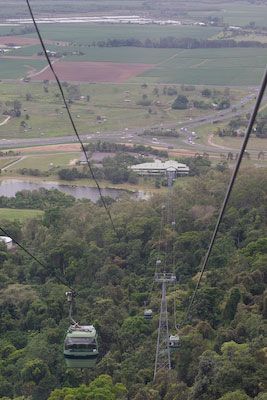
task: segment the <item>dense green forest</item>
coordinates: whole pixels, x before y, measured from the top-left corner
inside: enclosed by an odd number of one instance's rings
[[[137,202],[126,198],[113,203],[110,208],[118,234],[113,231],[103,207],[87,201],[64,200],[60,196],[50,195],[51,205],[43,204],[42,195],[35,197],[44,210],[44,217],[24,223],[1,221],[1,225],[25,245],[43,263],[43,267],[18,248],[10,253],[1,243],[0,259],[0,400],[124,400],[266,400],[266,369],[267,349],[264,319],[267,315],[266,269],[267,257],[266,214],[267,177],[265,169],[250,168],[240,173],[189,319],[180,329],[181,346],[172,353],[172,371],[158,374],[156,382],[152,384],[161,291],[159,286],[153,282],[156,260],[163,259],[167,270],[173,263],[178,284],[168,286],[167,296],[171,332],[174,332],[173,302],[175,298],[177,323],[181,322],[184,318],[215,223],[230,175],[228,168],[207,170],[199,176],[176,182],[174,186],[172,206],[176,224],[174,229],[165,223],[161,237],[162,205],[166,203],[165,195],[156,195],[148,201]],[[62,349],[64,337],[68,324],[68,307],[65,297],[66,286],[58,281],[58,276],[77,290],[75,317],[81,324],[93,323],[98,332],[100,356],[95,369],[83,371],[65,368]],[[153,319],[149,322],[143,318],[144,302],[154,311]],[[165,248],[174,250],[165,254]]]

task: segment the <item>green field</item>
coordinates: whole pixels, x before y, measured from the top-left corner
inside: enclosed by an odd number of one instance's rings
[[[147,80],[143,77],[138,84],[101,84],[81,85],[80,90],[84,98],[71,105],[71,111],[79,132],[87,135],[98,132],[117,131],[120,138],[123,129],[133,127],[145,127],[162,123],[179,121],[191,117],[204,115],[213,111],[196,109],[174,110],[170,108],[175,96],[168,96],[163,94],[164,86],[151,84],[145,88],[140,84]],[[6,125],[0,126],[0,139],[41,137],[42,138],[66,135],[74,135],[65,110],[62,106],[62,99],[54,97],[58,90],[55,84],[50,84],[48,93],[44,92],[42,84],[27,83],[13,84],[3,82],[0,86],[3,101],[18,99],[22,103],[22,117],[10,119]],[[231,95],[233,104],[246,94],[247,90],[231,89]],[[136,104],[144,94],[151,100],[150,113],[148,108]],[[194,91],[186,94],[193,100],[201,99],[201,86]],[[27,129],[21,128],[20,123],[25,120],[26,113],[30,117],[27,121]],[[97,115],[104,116],[106,120],[98,124]],[[26,101],[26,93],[31,93],[33,101]],[[86,95],[90,95],[90,102],[86,100]],[[20,168],[21,163],[18,163],[16,168]],[[153,93],[156,87],[158,94]],[[181,92],[180,85],[176,89]],[[219,88],[222,93],[225,88]]]
[[[28,71],[32,69],[41,70],[46,64],[46,62],[41,60],[31,60],[29,59],[27,60],[9,59],[2,57],[0,59],[0,80],[3,79],[17,79],[22,78],[27,75]]]
[[[24,221],[27,219],[33,218],[35,217],[39,217],[43,215],[43,211],[39,210],[31,209],[16,209],[4,208],[0,208],[0,220],[17,220]]]
[[[224,22],[232,25],[236,25],[243,26],[248,25],[251,21],[255,22],[257,26],[267,26],[267,5],[265,4],[246,3],[241,1],[239,2],[222,2],[215,12],[215,10],[195,11],[189,11],[189,16],[194,17],[202,18],[208,16],[217,16],[222,17]]]
[[[162,62],[171,57],[175,54],[184,51],[180,49],[163,49],[127,47],[117,47],[115,48],[97,48],[83,49],[86,55],[82,56],[68,56],[64,57],[64,61],[107,61],[120,63],[135,63],[156,64]]]
[[[147,78],[152,79],[153,82],[166,83],[182,83],[199,85],[204,84],[237,86],[259,85],[267,61],[267,57],[265,49],[257,48],[250,48],[196,49],[187,50],[179,49],[152,49],[119,47],[121,48],[94,48],[86,49],[86,54],[83,56],[66,56],[63,61],[91,61],[98,62],[105,61],[123,63],[141,63],[157,65],[140,75],[138,80],[135,78],[130,81],[138,82]],[[40,69],[45,65],[45,61],[25,60],[15,60],[3,59],[3,63],[0,64],[0,74],[3,69],[3,74],[2,78],[7,78],[22,77],[25,73],[28,65]],[[36,53],[36,47],[26,49],[29,53],[34,50]],[[77,80],[79,79],[77,71]]]
[[[24,168],[37,168],[42,171],[47,171],[59,167],[63,168],[69,166],[71,161],[76,159],[80,160],[80,153],[74,152],[75,153],[70,153],[62,154],[64,153],[56,154],[50,154],[42,155],[42,154],[26,156],[22,161],[9,168],[7,168],[7,172],[10,172],[10,170],[16,170]]]
[[[0,169],[1,169],[16,161],[17,159],[18,161],[18,157],[3,157],[5,158],[0,158]]]
[[[141,76],[143,80],[146,77],[155,78],[158,82],[169,83],[183,83],[199,85],[199,84],[216,85],[227,85],[231,86],[240,85],[259,85],[262,77],[267,60],[267,53],[262,49],[253,49],[206,49],[184,50],[180,52],[174,57],[150,70],[145,72]]]
[[[105,40],[111,38],[128,38],[133,37],[144,41],[146,38],[157,39],[161,37],[172,36],[179,38],[185,37],[189,37],[206,39],[218,33],[222,29],[215,27],[183,26],[176,26],[146,25],[114,24],[88,24],[84,23],[76,24],[43,24],[39,26],[44,39],[59,41],[75,42],[85,44],[100,40]],[[30,35],[25,35],[28,37],[37,37],[35,33]]]

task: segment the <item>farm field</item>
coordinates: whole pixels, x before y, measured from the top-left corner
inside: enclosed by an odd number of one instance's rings
[[[231,3],[229,2],[223,2],[218,4],[216,8],[216,16],[222,17],[224,22],[232,25],[236,25],[243,26],[248,25],[252,20],[259,26],[267,26],[267,21],[266,17],[267,13],[267,4],[261,4],[255,5],[255,3],[248,4],[240,1]],[[208,10],[208,6],[205,10],[201,11],[197,11],[193,10],[188,12],[188,15],[192,17],[196,17],[200,18],[205,16],[214,15],[215,13],[214,9]]]
[[[0,220],[18,220],[22,222],[26,220],[27,219],[31,219],[35,217],[40,217],[43,215],[43,211],[34,209],[18,209],[4,208],[0,208]]]
[[[133,63],[129,64],[123,63],[115,63],[105,62],[101,63],[91,62],[70,62],[60,61],[54,64],[54,69],[58,76],[65,81],[72,82],[76,80],[79,82],[104,82],[117,83],[124,82],[137,75],[141,75],[145,71],[154,67],[149,64],[141,64]],[[46,69],[46,70],[34,76],[33,80],[55,80],[50,69]]]
[[[160,82],[169,83],[181,83],[220,85],[228,85],[232,86],[239,85],[259,85],[262,77],[267,60],[267,55],[264,49],[197,49],[193,50],[183,50],[176,55],[157,66],[154,69],[147,71],[140,76],[143,78],[148,77],[152,77]]]
[[[46,62],[43,60],[33,60],[29,59],[25,60],[11,59],[1,57],[0,62],[0,80],[7,79],[19,79],[25,77],[30,71],[37,70],[41,70],[45,65],[46,67]]]
[[[68,56],[56,63],[59,70],[59,78],[63,80],[74,81],[99,82],[116,80],[117,78],[106,72],[106,67],[103,63],[104,72],[90,77],[90,72],[79,79],[79,61],[81,70],[89,66],[81,61],[92,62],[100,62],[122,64],[129,64],[129,70],[132,63],[143,64],[144,72],[136,70],[137,79],[131,74],[124,77],[132,82],[139,82],[148,79],[158,83],[195,84],[240,86],[259,85],[267,59],[266,49],[257,48],[217,49],[194,49],[190,50],[174,49],[152,49],[119,47],[121,48],[87,48],[85,56]],[[41,70],[46,64],[45,60],[11,59],[5,57],[0,60],[0,79],[17,79],[22,77],[32,68]],[[71,62],[78,64],[65,64],[67,67],[61,67],[61,63]],[[25,48],[28,57],[31,53],[30,49]],[[36,47],[34,46],[32,54],[36,54]],[[118,67],[123,69],[127,66],[123,65]],[[40,80],[48,78],[41,76]],[[152,65],[149,69],[147,64]]]
[[[134,37],[141,40],[145,40],[146,38],[159,39],[160,37],[173,36],[177,38],[188,37],[206,39],[218,33],[222,29],[215,27],[183,26],[177,26],[143,25],[101,24],[92,24],[80,23],[79,25],[67,23],[69,24],[46,24],[40,25],[40,30],[45,40],[76,42],[82,44],[88,44],[96,41],[110,39],[117,39]],[[36,37],[35,33],[31,34],[27,34],[26,37]]]

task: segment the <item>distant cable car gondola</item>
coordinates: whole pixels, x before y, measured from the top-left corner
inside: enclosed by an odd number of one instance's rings
[[[153,316],[153,311],[150,309],[145,309],[144,312],[144,318],[147,320],[151,320]]]
[[[170,335],[169,340],[169,348],[172,349],[178,348],[180,345],[180,339],[179,335],[175,334],[177,335]]]
[[[70,326],[67,332],[66,337],[64,343],[64,356],[66,363],[69,368],[92,368],[95,366],[97,357],[99,353],[98,348],[97,338],[97,334],[96,330],[93,325],[83,326],[76,324]]]

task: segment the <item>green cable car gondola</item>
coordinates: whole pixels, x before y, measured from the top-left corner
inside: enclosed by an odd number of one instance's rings
[[[72,368],[92,368],[95,366],[97,357],[99,353],[98,348],[97,338],[97,334],[96,330],[93,325],[81,326],[77,324],[70,326],[67,332],[66,337],[64,343],[64,357],[66,361],[67,367]]]

